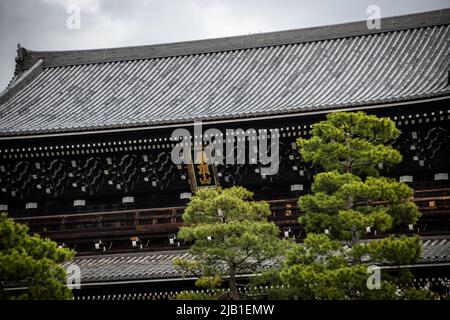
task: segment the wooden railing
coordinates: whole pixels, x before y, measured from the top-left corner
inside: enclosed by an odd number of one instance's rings
[[[176,233],[182,225],[182,215],[185,207],[171,207],[169,208],[162,208],[142,209],[88,213],[66,214],[16,218],[16,220],[27,223],[32,231],[39,233],[54,239],[97,238],[103,236],[120,236],[149,234],[165,236],[169,233]],[[439,189],[417,190],[413,199],[424,215],[450,214],[450,188]],[[271,207],[272,215],[270,219],[281,227],[299,228],[298,219],[301,213],[297,206],[297,198],[274,200],[268,201]]]

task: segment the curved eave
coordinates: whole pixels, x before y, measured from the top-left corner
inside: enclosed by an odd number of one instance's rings
[[[341,111],[361,111],[375,109],[382,109],[392,107],[406,107],[411,105],[427,103],[438,101],[450,100],[450,91],[441,94],[430,95],[418,99],[413,97],[411,100],[399,101],[392,100],[385,103],[377,103],[361,105],[357,104],[351,105],[320,107],[314,107],[286,113],[278,112],[269,112],[254,114],[249,114],[244,117],[240,114],[234,116],[209,118],[204,119],[198,118],[183,122],[170,120],[151,123],[137,123],[133,125],[128,123],[120,125],[89,127],[80,127],[69,130],[60,129],[27,131],[21,132],[0,133],[0,141],[40,138],[85,135],[97,135],[121,132],[155,130],[175,128],[182,126],[190,127],[194,125],[194,121],[201,121],[205,125],[211,125],[229,123],[244,123],[269,120],[290,118],[323,114]]]

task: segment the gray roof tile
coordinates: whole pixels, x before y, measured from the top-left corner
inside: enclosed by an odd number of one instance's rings
[[[107,256],[83,256],[74,258],[72,262],[78,265],[81,269],[82,283],[109,281],[130,280],[148,280],[163,279],[168,280],[190,275],[177,270],[173,265],[173,260],[177,258],[182,258],[189,259],[190,255],[186,250],[177,250],[175,251],[154,252],[146,253],[118,254]],[[431,238],[423,240],[423,251],[420,259],[418,263],[435,263],[450,262],[450,238],[448,236],[444,238]],[[271,265],[268,262],[267,266]]]
[[[325,27],[319,32],[314,29],[297,30],[254,36],[208,40],[203,43],[210,48],[203,53],[200,41],[182,45],[176,44],[130,48],[98,50],[92,53],[85,51],[51,53],[30,53],[44,61],[24,80],[19,76],[12,85],[17,92],[6,92],[0,100],[0,136],[155,125],[202,120],[226,119],[298,112],[412,100],[450,94],[450,88],[447,83],[450,66],[450,9],[414,16],[415,20],[398,18],[384,21],[385,32],[378,33],[364,32],[363,23]],[[168,53],[162,57],[155,55],[155,50]],[[323,34],[327,30],[330,35],[327,39]],[[115,58],[108,62],[108,55]]]

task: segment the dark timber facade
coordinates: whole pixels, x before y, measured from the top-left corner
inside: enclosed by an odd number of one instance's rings
[[[382,19],[381,29],[369,30],[364,22],[217,39],[137,47],[80,51],[36,52],[18,46],[14,79],[0,96],[0,209],[37,232],[77,251],[76,263],[80,265],[82,273],[82,289],[75,292],[78,297],[94,299],[153,299],[166,298],[178,290],[192,287],[194,276],[185,277],[173,268],[172,259],[186,253],[187,245],[172,239],[182,224],[181,215],[193,191],[188,166],[172,164],[170,153],[175,143],[169,138],[175,128],[193,129],[193,121],[202,120],[203,128],[231,129],[278,130],[280,143],[280,170],[275,176],[261,176],[259,164],[218,165],[214,169],[218,184],[224,187],[241,185],[255,192],[255,198],[270,201],[273,220],[283,229],[290,229],[300,241],[304,234],[296,219],[301,215],[296,204],[298,196],[307,193],[316,170],[300,159],[295,143],[297,137],[309,137],[311,125],[325,118],[326,113],[341,110],[359,110],[393,119],[403,133],[395,145],[404,156],[403,162],[394,168],[384,170],[384,174],[408,183],[416,190],[415,200],[424,215],[416,226],[400,226],[397,233],[419,233],[424,239],[424,253],[419,265],[407,266],[415,269],[418,282],[449,287],[450,241],[450,58],[450,9]]]

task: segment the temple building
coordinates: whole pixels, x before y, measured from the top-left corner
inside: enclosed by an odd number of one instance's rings
[[[406,183],[415,189],[414,199],[423,214],[417,224],[400,226],[395,232],[421,235],[425,249],[418,264],[405,267],[414,269],[417,283],[450,288],[450,182],[450,9],[381,19],[381,29],[369,29],[365,21],[310,28],[195,41],[121,48],[68,51],[34,51],[18,45],[14,77],[0,97],[0,211],[5,211],[17,221],[27,224],[32,230],[78,252],[73,262],[81,267],[81,289],[73,291],[77,299],[165,299],[186,288],[193,289],[195,275],[185,276],[172,266],[173,258],[188,255],[188,245],[177,240],[176,234],[182,223],[182,213],[193,193],[200,187],[242,185],[255,193],[255,199],[269,201],[273,221],[300,241],[305,234],[299,223],[298,197],[309,192],[312,178],[318,169],[302,161],[295,144],[297,137],[309,137],[312,124],[325,119],[326,113],[338,111],[361,111],[393,119],[403,134],[394,145],[403,155],[403,162],[394,168],[381,168],[384,174]],[[201,169],[198,164],[174,164],[170,154],[176,143],[171,137],[174,130],[181,128],[194,133],[194,123],[200,121],[204,131],[216,127],[224,139],[245,139],[249,130],[262,134],[278,132],[280,165],[276,174],[262,174],[265,165],[259,162],[209,165]],[[236,133],[227,135],[228,128]]]

